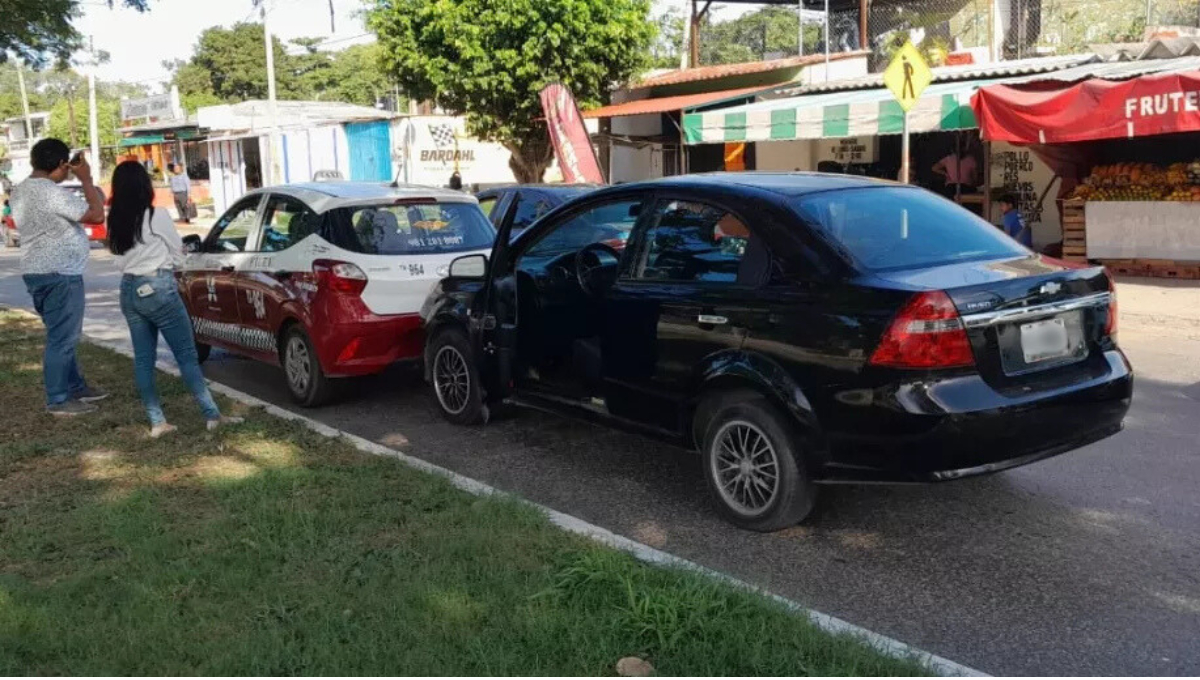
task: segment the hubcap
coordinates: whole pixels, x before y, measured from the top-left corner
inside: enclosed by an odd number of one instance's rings
[[[302,395],[306,393],[311,377],[311,358],[306,343],[299,336],[293,336],[288,343],[285,363],[285,367],[289,383],[295,392]]]
[[[436,395],[442,407],[450,414],[456,415],[462,412],[468,405],[471,387],[470,375],[465,358],[454,346],[447,345],[438,350],[434,360],[433,375]]]
[[[774,447],[763,431],[750,422],[738,420],[725,424],[716,435],[709,458],[712,474],[722,500],[730,507],[744,515],[755,515],[763,513],[772,503],[779,490],[780,473],[778,456]]]

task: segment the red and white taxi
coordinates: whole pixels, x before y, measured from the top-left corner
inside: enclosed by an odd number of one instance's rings
[[[315,406],[330,397],[330,378],[364,375],[381,371],[395,361],[421,357],[425,337],[418,312],[429,291],[447,272],[450,261],[464,253],[489,253],[496,232],[471,195],[442,189],[352,182],[324,182],[257,189],[244,196],[217,221],[205,239],[184,239],[190,251],[179,275],[180,290],[191,317],[202,361],[212,345],[283,367],[289,392],[298,404]]]

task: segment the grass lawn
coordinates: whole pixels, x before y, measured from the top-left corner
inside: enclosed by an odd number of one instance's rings
[[[150,441],[127,358],[94,346],[81,345],[81,365],[91,381],[113,393],[96,415],[58,420],[44,413],[40,371],[41,326],[27,316],[0,310],[0,674],[9,675],[343,675],[612,675],[618,658],[636,654],[669,675],[889,675],[925,673],[918,663],[885,657],[849,637],[832,637],[763,598],[713,583],[687,572],[651,567],[552,527],[537,510],[509,498],[477,498],[391,459],[373,457],[262,412],[223,401],[226,412],[248,416],[247,424],[214,434],[207,431],[179,380],[159,374],[166,412],[180,430],[172,439]]]

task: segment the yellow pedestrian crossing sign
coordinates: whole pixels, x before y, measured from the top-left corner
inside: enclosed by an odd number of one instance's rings
[[[884,83],[893,94],[901,107],[906,113],[916,103],[923,90],[929,85],[932,79],[932,73],[925,59],[910,41],[906,41],[894,57],[884,73]]]

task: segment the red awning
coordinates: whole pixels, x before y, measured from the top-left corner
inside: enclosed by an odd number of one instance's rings
[[[719,91],[637,100],[607,106],[587,111],[582,114],[584,118],[597,118],[631,116],[653,113],[678,112],[684,109],[769,89],[769,86],[758,86]]]
[[[1143,76],[1123,81],[1092,79],[1073,84],[1041,82],[1012,85],[995,85],[982,88],[973,96],[971,103],[984,140],[1024,143],[1056,143],[1143,136],[1200,130],[1200,70]]]

